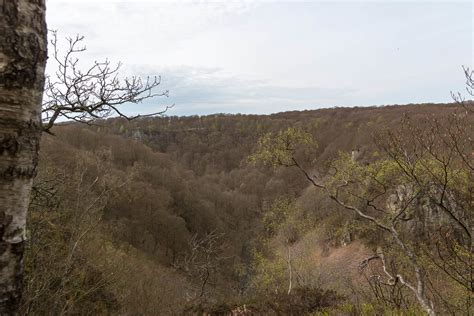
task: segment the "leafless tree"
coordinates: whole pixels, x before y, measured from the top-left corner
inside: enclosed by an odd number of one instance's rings
[[[185,272],[192,277],[198,277],[200,284],[196,298],[201,299],[205,298],[206,287],[210,284],[211,276],[217,272],[222,261],[229,258],[224,256],[223,255],[222,242],[223,234],[216,231],[212,231],[202,236],[195,234],[190,238],[188,243],[189,249],[182,261],[175,264],[175,267]]]
[[[474,97],[474,72],[471,68],[464,66],[462,67],[465,78],[465,85],[466,83],[465,91],[468,97],[469,98],[470,98]],[[468,111],[472,112],[474,111],[473,106],[473,100],[466,99],[466,98],[463,93],[459,92],[451,92],[451,95],[454,101],[459,104],[465,109]]]
[[[373,296],[380,304],[392,307],[399,310],[408,305],[408,301],[404,290],[405,286],[393,278],[391,274],[387,272],[387,264],[384,253],[380,249],[375,254],[363,260],[359,265],[359,270],[365,279]],[[393,270],[397,270],[392,261],[390,269]]]
[[[26,243],[27,251],[23,262],[26,271],[21,309],[22,314],[38,314],[51,313],[61,315],[79,312],[84,299],[90,299],[102,291],[107,291],[106,287],[115,280],[113,273],[99,273],[93,265],[88,262],[86,252],[87,244],[98,237],[103,228],[102,221],[103,210],[111,196],[111,192],[127,185],[130,179],[109,179],[110,167],[107,162],[103,162],[104,155],[99,154],[93,159],[88,160],[78,156],[74,165],[70,165],[67,171],[59,172],[47,164],[41,166],[40,174],[36,177],[29,212],[28,238]]]
[[[66,38],[67,42],[67,47],[64,54],[60,53],[57,31],[51,31],[51,38],[50,42],[52,50],[51,60],[54,64],[55,70],[54,74],[46,75],[42,113],[43,131],[50,133],[51,129],[59,118],[85,123],[115,115],[131,120],[139,117],[154,116],[165,113],[171,106],[166,106],[163,110],[143,115],[130,116],[123,113],[118,107],[127,103],[139,103],[147,99],[162,96],[168,96],[168,90],[156,94],[152,90],[161,84],[161,77],[148,77],[144,80],[137,76],[121,79],[119,72],[122,63],[113,64],[107,59],[100,62],[96,61],[91,65],[83,68],[77,56],[87,50],[83,44],[84,36],[79,36]]]

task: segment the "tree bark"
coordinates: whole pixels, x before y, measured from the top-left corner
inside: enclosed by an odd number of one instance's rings
[[[292,290],[292,271],[291,254],[291,247],[292,246],[288,245],[288,263],[289,279],[289,283],[288,290],[287,294],[290,295]]]
[[[47,30],[45,20],[45,0],[0,0],[0,315],[13,315],[18,313],[22,287],[22,260],[24,247],[26,218],[32,182],[36,172],[41,131],[41,107],[45,65],[47,57]]]

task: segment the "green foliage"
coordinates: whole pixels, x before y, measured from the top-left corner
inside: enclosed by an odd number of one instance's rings
[[[286,166],[290,166],[294,165],[293,157],[298,149],[303,148],[307,151],[312,147],[317,146],[313,140],[312,135],[298,128],[288,128],[287,130],[281,131],[277,134],[267,133],[259,139],[258,146],[258,150],[253,155],[249,156],[249,161],[254,162],[252,163],[260,162],[274,167],[283,165]]]
[[[296,212],[295,206],[294,199],[287,197],[279,197],[274,201],[269,209],[265,210],[262,219],[265,231],[271,236],[275,234],[279,230],[283,224],[290,216]]]
[[[268,293],[284,291],[288,281],[287,278],[287,264],[282,257],[270,258],[266,257],[262,252],[255,251],[253,255],[252,266],[253,275],[252,282],[252,287],[259,293]]]

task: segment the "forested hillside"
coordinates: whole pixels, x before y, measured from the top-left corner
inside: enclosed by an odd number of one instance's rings
[[[271,313],[364,315],[394,312],[416,316],[424,311],[419,295],[425,295],[441,314],[473,314],[472,248],[463,248],[471,234],[451,225],[454,216],[460,227],[472,225],[472,206],[469,201],[472,172],[472,130],[474,115],[458,104],[417,105],[326,109],[265,115],[235,115],[219,114],[206,116],[143,118],[130,121],[118,118],[98,122],[91,126],[70,123],[57,126],[42,138],[39,173],[35,181],[28,222],[28,242],[25,260],[26,279],[22,310],[35,314],[55,313],[96,314],[120,313],[153,315],[207,312],[222,315],[233,313]],[[421,244],[415,263],[421,266],[427,294],[418,295],[402,282],[422,278],[410,270],[410,259],[389,232],[377,228],[377,224],[388,225],[385,217],[377,217],[386,208],[405,206],[394,223],[401,240]],[[430,204],[437,187],[426,184],[438,178],[438,164],[444,167],[448,204]],[[348,209],[341,201],[354,205],[376,219],[376,225]],[[457,203],[465,208],[460,218],[454,210],[448,219],[437,213],[438,208],[458,208]],[[397,170],[412,170],[405,178],[415,177],[412,186],[399,186],[404,177]],[[308,182],[308,175],[323,179],[324,185]],[[357,194],[375,197],[363,206]],[[435,152],[430,159],[418,154],[424,143],[423,155]],[[410,169],[409,162],[415,158],[421,163]],[[457,136],[456,149],[447,135]],[[449,245],[439,240],[440,235],[451,241]]]

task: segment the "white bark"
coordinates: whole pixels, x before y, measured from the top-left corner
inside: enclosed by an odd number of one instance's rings
[[[291,247],[292,246],[288,245],[288,258],[287,263],[288,261],[289,280],[288,295],[291,294],[292,288],[292,276],[293,272],[291,258]]]
[[[40,116],[47,43],[46,39],[45,6],[44,0],[0,0],[0,314],[17,314],[21,297],[22,263],[26,217],[32,181],[36,173],[40,137],[41,133]]]

